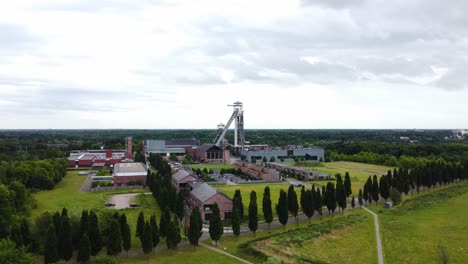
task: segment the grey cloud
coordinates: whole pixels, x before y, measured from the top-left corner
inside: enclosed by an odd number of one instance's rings
[[[453,91],[455,90],[464,89],[468,88],[468,63],[466,63],[463,68],[461,67],[453,69],[449,69],[449,71],[443,76],[438,80],[434,82],[434,86],[440,87],[444,89]]]
[[[358,6],[363,4],[366,0],[301,0],[301,4],[306,5],[314,5],[324,7],[335,8],[342,9],[340,8],[345,8],[353,6]]]

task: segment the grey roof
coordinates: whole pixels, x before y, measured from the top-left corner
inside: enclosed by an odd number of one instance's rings
[[[184,170],[181,170],[176,173],[172,175],[172,179],[176,181],[177,182],[178,182],[182,180],[188,176],[191,175],[190,173]]]
[[[147,171],[147,170],[143,163],[139,162],[135,162],[133,163],[118,163],[114,165],[114,169],[113,176],[121,176],[146,175]]]
[[[196,197],[199,201],[203,203],[215,195],[216,195],[217,191],[206,183],[204,183],[197,185],[196,188],[191,191],[191,194]]]
[[[191,139],[175,139],[167,140],[165,144],[166,144],[166,147],[177,146],[196,146],[200,145],[200,142],[197,140],[193,138]]]

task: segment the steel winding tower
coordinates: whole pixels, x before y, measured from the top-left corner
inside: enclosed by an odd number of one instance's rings
[[[226,125],[220,124],[218,126],[218,131],[217,135],[214,140],[214,144],[219,147],[222,147],[223,141],[226,133],[233,121],[235,122],[234,129],[234,148],[237,150],[244,150],[245,144],[246,146],[244,127],[243,108],[243,104],[238,101],[231,105],[227,105],[233,107],[233,113]]]

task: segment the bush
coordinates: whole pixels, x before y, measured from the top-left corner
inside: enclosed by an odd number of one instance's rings
[[[397,205],[401,203],[401,193],[397,190],[395,189],[397,188],[392,188],[390,193],[390,197],[394,205]]]

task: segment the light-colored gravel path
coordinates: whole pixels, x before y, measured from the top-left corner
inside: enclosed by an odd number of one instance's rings
[[[384,264],[382,246],[380,232],[379,222],[378,219],[378,215],[373,212],[365,207],[366,206],[361,207],[364,209],[368,212],[373,215],[374,219],[375,230],[376,234],[376,238],[378,257],[378,263],[380,264]]]

